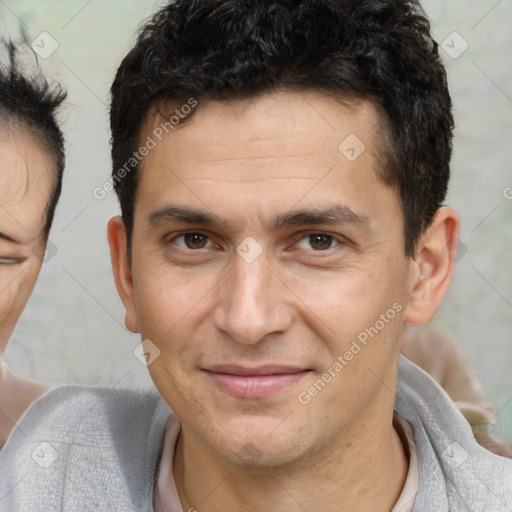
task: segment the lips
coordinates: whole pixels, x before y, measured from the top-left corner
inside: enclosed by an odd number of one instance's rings
[[[203,370],[208,378],[222,391],[238,398],[260,398],[272,396],[294,385],[311,371],[303,368],[285,366],[271,365],[255,367],[249,367],[234,365],[216,365]]]

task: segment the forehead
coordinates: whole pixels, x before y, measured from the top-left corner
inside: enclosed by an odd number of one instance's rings
[[[54,186],[55,180],[54,163],[35,135],[19,127],[13,127],[8,129],[0,129],[0,153],[2,157],[0,161],[0,232],[10,236],[20,241],[32,239],[40,235],[45,222],[45,210]]]
[[[380,114],[372,102],[353,97],[336,98],[318,91],[292,92],[284,89],[274,92],[244,99],[218,100],[204,99],[196,101],[198,107],[191,117],[182,119],[177,113],[190,111],[187,100],[169,102],[151,109],[145,121],[141,143],[145,141],[148,135],[175,145],[201,142],[188,157],[199,159],[206,156],[212,159],[225,157],[227,152],[238,153],[242,159],[249,159],[267,151],[281,157],[301,157],[315,149],[320,158],[326,154],[323,149],[337,149],[343,135],[355,135],[364,140],[371,155],[377,148],[382,134]],[[293,156],[287,153],[293,144]]]
[[[271,215],[291,206],[304,194],[304,200],[318,201],[322,195],[330,194],[333,203],[335,192],[351,196],[353,201],[365,196],[364,189],[374,187],[386,188],[394,197],[394,192],[377,177],[382,173],[384,162],[379,149],[383,137],[378,109],[370,102],[363,100],[339,101],[328,95],[316,92],[296,92],[281,91],[257,97],[227,101],[201,100],[193,117],[160,134],[167,118],[161,114],[167,109],[159,108],[160,115],[153,114],[148,117],[141,141],[154,140],[154,146],[141,163],[137,199],[155,203],[163,202],[172,195],[190,203],[204,203],[210,208],[227,210],[235,195],[246,195],[245,210],[254,200]],[[181,107],[175,103],[168,106],[170,117]]]

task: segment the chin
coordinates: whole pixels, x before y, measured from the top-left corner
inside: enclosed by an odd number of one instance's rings
[[[215,454],[219,457],[234,465],[250,468],[264,468],[269,469],[287,466],[301,459],[306,452],[315,451],[304,446],[307,442],[304,436],[298,430],[290,430],[290,426],[295,429],[295,425],[290,423],[286,429],[285,425],[286,420],[266,417],[258,421],[253,418],[250,422],[245,418],[241,421],[228,424],[222,423],[226,430],[218,432],[214,439],[211,435],[211,430],[204,431],[200,434]]]
[[[230,452],[226,458],[234,465],[237,465],[245,468],[264,469],[268,470],[282,468],[294,463],[301,458],[300,453],[297,452],[297,445],[294,443],[276,445],[267,441],[263,443],[251,441],[248,441],[241,445],[239,449],[235,452]]]

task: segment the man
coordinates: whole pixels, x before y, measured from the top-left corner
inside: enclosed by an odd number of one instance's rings
[[[16,45],[2,40],[0,45],[8,57],[8,62],[0,63],[0,204],[0,449],[5,442],[13,427],[31,403],[49,389],[48,385],[27,379],[12,373],[2,360],[9,339],[33,289],[40,271],[55,210],[60,195],[64,162],[64,145],[62,133],[56,121],[56,113],[65,98],[65,92],[58,87],[52,87],[45,78],[38,74],[29,74],[25,70]]]
[[[96,388],[61,387],[33,405],[0,456],[0,504],[7,510],[268,511],[418,511],[509,510],[512,506],[512,462],[478,446],[466,421],[439,386],[426,374],[399,355],[405,323],[425,324],[440,304],[452,276],[459,226],[457,212],[443,204],[448,181],[453,121],[445,74],[421,8],[414,1],[272,0],[177,0],[153,16],[119,69],[111,93],[113,176],[123,215],[110,220],[108,231],[115,281],[126,310],[126,327],[140,333],[149,370],[160,395]]]

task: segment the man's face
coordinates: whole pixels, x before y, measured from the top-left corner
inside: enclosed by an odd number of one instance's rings
[[[403,316],[410,285],[411,266],[403,251],[402,213],[395,192],[377,177],[383,163],[377,150],[378,116],[375,108],[364,100],[347,109],[333,99],[314,92],[300,94],[283,92],[246,100],[201,103],[194,117],[162,139],[143,161],[137,192],[133,234],[133,295],[127,310],[127,326],[140,332],[152,360],[149,370],[158,390],[182,422],[185,435],[226,459],[240,463],[273,466],[291,463],[328,445],[350,442],[360,429],[388,420],[392,408]],[[144,140],[162,120],[158,119],[140,140]]]
[[[0,360],[18,319],[26,304],[35,284],[41,267],[45,246],[45,239],[43,231],[46,216],[45,211],[54,183],[54,178],[49,166],[51,165],[46,153],[32,135],[14,128],[12,131],[0,131],[0,153],[2,157],[0,163]]]

